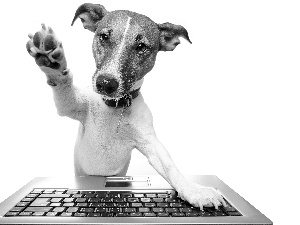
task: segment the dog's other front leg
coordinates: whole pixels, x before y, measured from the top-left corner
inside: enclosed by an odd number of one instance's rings
[[[30,40],[28,41],[26,46],[28,51],[31,56],[35,59],[36,63],[40,68],[46,75],[47,79],[47,83],[52,87],[53,91],[54,99],[57,109],[58,114],[62,116],[67,116],[73,119],[81,121],[85,118],[86,111],[87,107],[86,108],[87,99],[85,94],[80,90],[73,85],[73,78],[71,72],[67,68],[67,63],[62,45],[63,44],[59,41],[54,32],[50,27],[46,28],[47,27],[42,23],[42,29],[33,35],[29,35]]]
[[[217,208],[221,205],[227,206],[223,198],[219,192],[215,189],[211,187],[207,187],[199,185],[188,180],[182,175],[175,165],[168,152],[156,137],[154,131],[149,134],[145,136],[143,140],[137,148],[139,151],[147,157],[149,162],[159,174],[163,176],[169,183],[178,193],[181,198],[187,201],[191,204],[203,210],[203,206],[215,206]]]

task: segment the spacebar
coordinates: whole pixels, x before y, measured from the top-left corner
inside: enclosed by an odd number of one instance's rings
[[[28,207],[23,211],[32,212],[48,212],[53,208],[51,207]]]

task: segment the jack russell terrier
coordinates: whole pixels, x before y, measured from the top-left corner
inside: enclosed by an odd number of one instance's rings
[[[167,151],[157,138],[153,126],[153,119],[150,111],[145,103],[140,91],[144,76],[154,67],[156,56],[159,51],[173,51],[180,42],[179,36],[190,42],[186,29],[182,26],[169,23],[157,24],[147,17],[137,13],[125,10],[120,10],[109,12],[102,5],[86,3],[77,8],[72,24],[79,18],[83,24],[84,28],[94,33],[92,49],[97,69],[92,77],[92,88],[86,89],[79,89],[73,85],[72,73],[67,68],[67,63],[62,45],[52,29],[42,24],[42,29],[33,35],[29,34],[30,39],[26,46],[29,53],[35,60],[40,69],[46,74],[47,82],[52,88],[58,115],[69,117],[80,122],[74,155],[75,172],[76,176],[96,175],[105,176],[124,176],[129,166],[132,150],[137,149],[147,158],[150,164],[178,193],[180,197],[203,211],[203,206],[216,207],[226,204],[220,193],[212,187],[204,187],[187,180],[176,167]]]

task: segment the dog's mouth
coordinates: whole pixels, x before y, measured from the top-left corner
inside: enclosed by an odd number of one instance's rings
[[[132,100],[136,98],[138,96],[140,88],[139,88],[125,94],[121,97],[119,98],[114,98],[102,95],[103,100],[107,106],[111,107],[120,108],[126,108],[131,106],[132,102]]]
[[[126,85],[121,81],[120,80],[116,88],[111,88],[114,90],[110,91],[110,86],[105,89],[105,90],[98,86],[97,85],[96,79],[93,79],[93,89],[96,93],[100,94],[102,98],[106,105],[117,108],[122,107],[127,107],[131,106],[132,102],[132,100],[136,98],[138,96],[139,92],[140,89],[143,82],[143,78],[133,83],[127,83]]]

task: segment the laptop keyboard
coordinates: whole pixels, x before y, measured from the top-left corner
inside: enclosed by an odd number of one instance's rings
[[[204,207],[203,211],[180,199],[174,190],[144,191],[98,191],[61,189],[34,189],[4,216],[8,217],[17,216],[41,216],[80,217],[203,217],[226,216],[242,216],[239,212],[226,201],[228,205],[227,207],[220,206],[217,211],[214,207]]]

